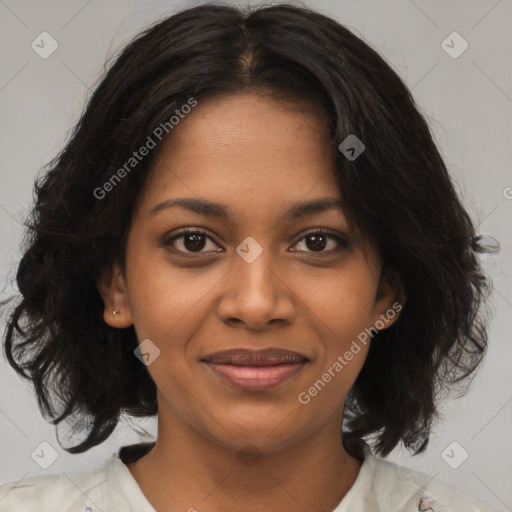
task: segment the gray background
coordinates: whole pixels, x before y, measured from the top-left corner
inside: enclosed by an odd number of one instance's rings
[[[436,426],[427,453],[412,458],[405,451],[395,450],[389,460],[420,470],[483,499],[502,510],[512,510],[512,377],[509,369],[512,359],[511,326],[512,308],[510,219],[512,211],[511,137],[512,133],[511,34],[512,4],[510,0],[441,1],[395,0],[386,2],[317,0],[304,3],[348,26],[386,58],[411,89],[422,112],[427,116],[436,140],[468,208],[482,233],[492,235],[501,242],[501,254],[485,258],[484,264],[494,279],[495,288],[491,303],[495,315],[490,328],[490,348],[484,364],[465,398],[446,403],[443,409],[448,419]],[[0,0],[0,29],[2,64],[0,70],[0,107],[3,119],[0,125],[0,229],[1,299],[11,295],[23,219],[31,202],[35,173],[60,150],[87,97],[101,75],[105,58],[148,23],[176,10],[202,2],[116,0],[35,1]],[[0,449],[1,457],[0,482],[15,481],[38,474],[63,472],[67,475],[97,467],[120,446],[139,439],[124,420],[109,441],[79,456],[66,453],[57,444],[53,426],[42,419],[31,388],[1,359],[0,364]],[[42,469],[30,456],[43,440],[53,446],[59,456],[48,469]],[[44,31],[49,32],[59,45],[54,54],[43,60],[30,45]],[[455,30],[469,43],[468,49],[457,58],[450,57],[440,45]],[[155,433],[156,421],[149,419],[134,422]],[[461,463],[464,449],[470,455],[456,470],[449,466]],[[461,41],[454,41],[456,51]]]

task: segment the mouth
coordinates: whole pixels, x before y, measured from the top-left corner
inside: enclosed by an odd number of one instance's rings
[[[306,356],[300,353],[282,349],[271,348],[259,351],[244,349],[235,349],[218,352],[201,359],[213,372],[219,378],[235,388],[247,391],[263,391],[275,388],[291,379],[295,375],[310,361]]]

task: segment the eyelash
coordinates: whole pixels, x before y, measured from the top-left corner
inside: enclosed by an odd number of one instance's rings
[[[293,244],[296,245],[304,239],[311,235],[320,234],[326,235],[337,242],[338,246],[337,248],[326,251],[314,252],[316,251],[296,251],[299,252],[304,252],[321,256],[319,257],[332,255],[348,247],[348,243],[347,240],[336,232],[325,228],[316,228],[301,234],[301,237]],[[201,252],[190,252],[178,250],[172,247],[173,242],[187,234],[200,234],[204,236],[214,243],[216,243],[203,228],[183,228],[176,231],[171,237],[166,237],[162,240],[162,244],[165,248],[170,246],[172,251],[184,255],[205,254]],[[223,251],[214,251],[218,253]]]

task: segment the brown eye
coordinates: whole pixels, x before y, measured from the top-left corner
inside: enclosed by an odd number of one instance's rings
[[[206,243],[206,238],[203,234],[197,233],[188,233],[183,236],[183,244],[186,250],[193,252],[197,251],[201,251],[204,247]]]
[[[337,252],[349,246],[347,240],[338,234],[321,228],[316,230],[305,234],[296,245],[304,244],[302,245],[306,247],[306,250],[300,249],[299,252],[305,252],[318,253],[322,255],[329,255]],[[328,250],[324,250],[327,246]]]
[[[306,246],[310,249],[314,251],[322,251],[327,244],[327,238],[325,234],[318,234],[314,233],[316,234],[309,235],[305,237],[306,242]]]
[[[200,254],[204,252],[219,252],[219,250],[214,247],[218,247],[209,236],[207,236],[206,232],[198,229],[183,229],[174,234],[170,237],[165,238],[162,242],[162,245],[166,247],[170,247],[173,251],[186,254],[189,253],[196,253]],[[208,242],[211,242],[212,247],[208,251],[203,251],[203,249],[208,248]]]

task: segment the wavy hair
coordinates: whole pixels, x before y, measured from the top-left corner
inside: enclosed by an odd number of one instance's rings
[[[192,97],[199,101],[246,91],[313,107],[323,118],[331,136],[333,160],[347,218],[355,228],[376,243],[385,269],[398,275],[407,299],[397,323],[373,336],[366,360],[345,402],[344,439],[374,437],[373,449],[384,457],[399,443],[418,454],[426,448],[442,392],[473,376],[487,349],[486,318],[481,306],[492,288],[479,263],[478,254],[487,251],[458,195],[423,115],[419,111],[410,92],[390,65],[365,42],[331,18],[307,8],[286,4],[247,8],[208,3],[178,12],[150,26],[113,55],[64,148],[35,181],[35,202],[27,221],[23,252],[17,271],[18,303],[10,310],[4,338],[4,352],[10,365],[33,384],[41,412],[57,426],[66,420],[74,432],[84,434],[84,441],[64,449],[72,453],[83,452],[107,439],[123,414],[139,417],[157,415],[156,387],[147,370],[133,354],[138,342],[133,326],[123,329],[110,328],[103,320],[104,304],[97,285],[104,271],[116,262],[124,268],[125,244],[133,212],[151,170],[156,151],[152,152],[102,200],[95,194],[161,124]],[[351,162],[337,147],[352,133],[365,143],[365,153]]]

